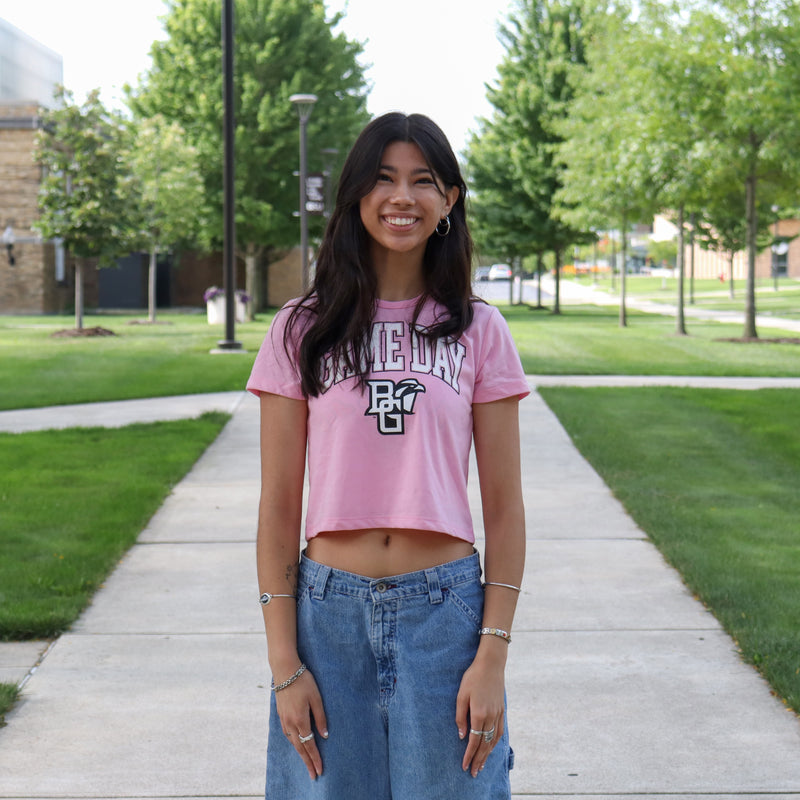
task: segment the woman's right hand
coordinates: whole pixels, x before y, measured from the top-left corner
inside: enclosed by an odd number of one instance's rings
[[[324,739],[328,737],[327,724],[321,696],[312,674],[307,669],[294,683],[276,693],[276,705],[283,732],[291,742],[306,765],[311,779],[315,780],[323,771],[322,761],[315,738],[307,738],[314,733],[314,728]]]

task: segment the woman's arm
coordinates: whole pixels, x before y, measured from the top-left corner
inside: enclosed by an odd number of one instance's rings
[[[257,570],[260,593],[296,595],[301,529],[302,503],[307,437],[307,402],[267,393],[261,393],[261,489],[257,541]],[[321,759],[314,740],[301,744],[298,736],[307,736],[312,730],[312,716],[320,735],[327,736],[327,727],[320,695],[312,675],[306,671],[291,685],[277,693],[276,700],[284,734],[288,736],[304,761],[312,779],[323,772]],[[262,606],[268,645],[269,663],[276,685],[292,676],[301,664],[297,651],[296,620],[296,600],[286,597],[275,597],[269,604]]]
[[[473,405],[474,440],[481,492],[485,533],[484,574],[485,581],[520,587],[524,569],[525,545],[525,525],[521,483],[518,399],[514,397],[498,401]],[[504,727],[504,672],[509,643],[502,638],[492,635],[482,635],[474,662],[464,675],[458,697],[456,722],[462,738],[469,738],[462,767],[476,775],[502,734]],[[513,588],[488,585],[485,590],[483,626],[511,632],[518,594]],[[493,740],[485,742],[481,736],[468,733],[470,729],[488,731],[493,728],[495,732]]]

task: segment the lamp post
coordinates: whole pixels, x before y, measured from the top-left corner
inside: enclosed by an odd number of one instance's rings
[[[304,293],[308,290],[309,284],[308,247],[308,220],[306,204],[306,191],[307,169],[306,156],[307,152],[306,143],[306,131],[307,123],[317,99],[317,95],[309,94],[294,94],[289,99],[295,106],[298,113],[300,125],[300,205],[301,239],[302,289]]]
[[[242,344],[235,340],[235,167],[234,140],[235,123],[234,114],[234,13],[233,0],[223,0],[222,16],[223,82],[223,145],[224,149],[223,178],[223,220],[224,232],[223,255],[223,271],[225,294],[225,339],[218,341],[216,352],[242,351]]]

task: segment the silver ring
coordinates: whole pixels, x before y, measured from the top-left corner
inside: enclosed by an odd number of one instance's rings
[[[483,739],[485,743],[490,743],[494,739],[495,733],[495,729],[494,726],[491,730],[483,733]]]
[[[298,734],[299,741],[302,743],[306,743],[314,739],[314,735],[313,731],[307,736],[303,736]]]

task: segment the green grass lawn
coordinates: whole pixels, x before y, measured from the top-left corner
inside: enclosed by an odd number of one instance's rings
[[[16,701],[19,695],[19,690],[16,685],[10,684],[0,683],[0,727],[5,726],[5,714]]]
[[[209,353],[224,334],[218,326],[209,326],[203,315],[162,314],[163,325],[134,325],[131,317],[111,316],[87,317],[87,327],[97,325],[116,331],[117,336],[56,338],[51,334],[72,325],[71,317],[0,317],[0,410],[41,406],[243,389],[272,314],[261,315],[256,322],[237,326],[236,337],[248,352],[213,355]],[[687,321],[689,337],[675,336],[673,319],[630,311],[628,328],[619,328],[615,307],[565,306],[561,315],[519,307],[502,306],[518,345],[526,372],[538,374],[749,375],[800,376],[800,346],[789,344],[744,344],[722,340],[741,336],[741,326]]]
[[[800,395],[794,390],[745,391],[649,388],[542,388],[541,394],[568,430],[578,448],[592,464],[638,523],[740,646],[746,660],[759,668],[777,693],[794,710],[800,712],[800,500],[797,482],[800,468]]]
[[[254,322],[237,326],[235,336],[248,352],[215,355],[210,352],[225,335],[222,326],[208,324],[204,314],[160,314],[161,324],[131,324],[140,317],[114,316],[87,316],[84,327],[102,327],[115,332],[115,336],[56,338],[52,333],[74,327],[72,317],[0,317],[0,409],[6,409],[234,390],[243,388],[272,315],[262,315]]]
[[[779,279],[777,292],[772,278],[756,281],[756,309],[758,314],[796,319],[800,318],[800,281],[788,278]],[[734,299],[730,298],[729,283],[711,279],[694,280],[694,305],[699,309],[744,311],[746,285],[744,280],[734,281]],[[647,276],[628,276],[626,283],[626,296],[672,304],[677,303],[678,279]],[[594,283],[590,277],[581,277],[576,280],[583,286],[591,286],[612,296],[619,297],[619,278],[615,279],[613,290],[608,276]],[[689,308],[691,299],[689,279],[687,275],[684,284],[684,301]]]
[[[670,317],[628,311],[628,327],[620,328],[616,307],[564,306],[561,315],[532,310],[526,306],[501,307],[517,343],[525,370],[529,374],[703,375],[720,376],[800,376],[800,344],[748,343],[724,341],[741,337],[742,326],[687,320],[688,336],[675,336],[675,321]],[[770,336],[777,336],[776,331],[770,331]]]

